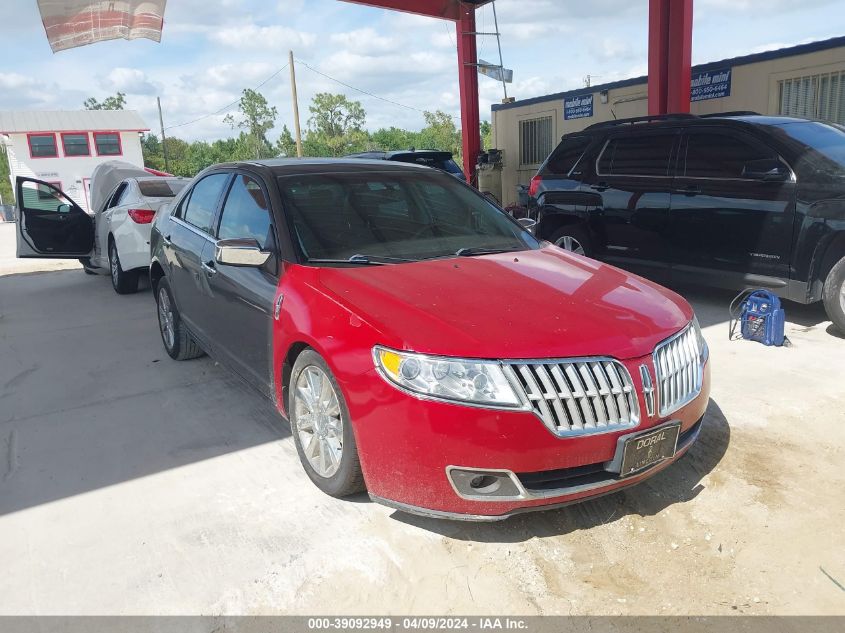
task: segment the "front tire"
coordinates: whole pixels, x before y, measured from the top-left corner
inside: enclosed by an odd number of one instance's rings
[[[822,294],[824,306],[827,314],[839,332],[845,335],[845,256],[835,264],[829,273],[825,281]]]
[[[116,244],[112,239],[109,243],[108,255],[110,270],[110,276],[114,290],[119,294],[131,294],[137,292],[138,288],[140,272],[139,270],[124,271],[120,262]]]
[[[309,349],[302,352],[295,361],[290,380],[290,405],[288,409],[291,430],[300,460],[308,476],[317,487],[328,495],[339,498],[364,491],[365,486],[349,412],[341,389],[324,359],[313,350]]]
[[[162,341],[169,356],[175,360],[188,360],[202,356],[204,352],[186,329],[181,319],[175,304],[169,284],[166,278],[161,278],[155,288],[158,318]]]

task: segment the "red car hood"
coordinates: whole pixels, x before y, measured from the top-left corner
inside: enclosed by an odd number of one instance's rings
[[[651,353],[657,343],[683,328],[693,316],[692,308],[679,295],[637,276],[587,258],[572,255],[552,246],[540,250],[483,256],[456,258],[376,267],[324,268],[319,271],[320,283],[358,315],[381,331],[386,345],[432,354],[476,358],[520,359],[604,355],[622,359],[639,357]]]

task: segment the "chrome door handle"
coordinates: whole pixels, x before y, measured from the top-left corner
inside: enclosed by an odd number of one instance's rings
[[[169,235],[167,236],[162,236],[162,241],[165,246],[170,246],[172,243],[171,237]]]
[[[212,275],[218,273],[212,262],[203,262],[201,265],[202,268],[207,274]]]

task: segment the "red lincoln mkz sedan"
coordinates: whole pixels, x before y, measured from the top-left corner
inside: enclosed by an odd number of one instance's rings
[[[682,456],[699,436],[709,394],[708,350],[690,306],[678,295],[633,275],[540,241],[473,189],[446,174],[427,168],[381,161],[279,160],[217,165],[200,174],[166,211],[157,214],[153,228],[151,278],[164,345],[171,357],[184,360],[207,352],[273,398],[288,420],[305,471],[319,488],[336,497],[367,490],[372,499],[399,509],[433,516],[487,520],[591,498],[644,480]]]

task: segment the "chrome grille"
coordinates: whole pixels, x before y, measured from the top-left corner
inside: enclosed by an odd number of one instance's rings
[[[639,421],[639,407],[630,374],[622,364],[612,359],[591,358],[553,361],[513,363],[506,366],[514,383],[520,385],[528,399],[534,412],[552,432],[562,436],[602,433],[636,426]]]
[[[701,361],[702,351],[694,329],[692,326],[657,346],[653,356],[658,390],[659,416],[667,416],[696,397],[701,392],[703,373],[703,365]]]

